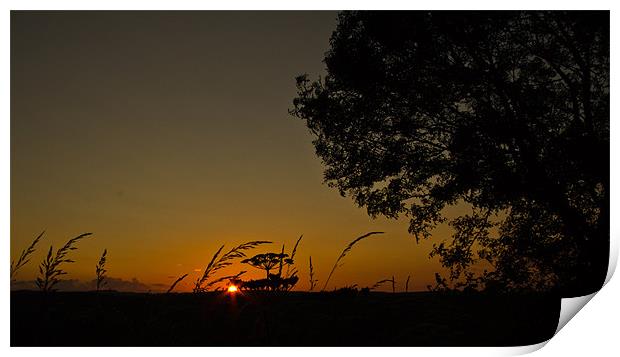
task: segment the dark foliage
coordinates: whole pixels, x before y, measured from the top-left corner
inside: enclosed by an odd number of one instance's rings
[[[298,276],[294,275],[287,277],[282,277],[276,274],[269,274],[268,278],[264,279],[259,279],[253,280],[243,281],[239,279],[231,280],[231,283],[235,285],[239,288],[243,290],[248,290],[255,291],[259,290],[278,291],[287,291],[293,288],[299,280]]]
[[[304,120],[314,136],[315,151],[325,164],[325,181],[366,209],[371,216],[383,215],[394,219],[404,214],[410,221],[409,231],[417,240],[430,237],[432,228],[446,220],[443,208],[460,203],[472,208],[472,214],[452,221],[455,233],[452,239],[436,246],[433,252],[450,271],[453,286],[501,287],[507,289],[560,289],[564,294],[581,295],[599,289],[606,274],[609,243],[609,12],[582,11],[421,12],[342,12],[325,57],[328,76],[315,82],[302,75],[297,79],[298,93],[291,114]],[[487,272],[474,274],[472,266],[490,265]]]

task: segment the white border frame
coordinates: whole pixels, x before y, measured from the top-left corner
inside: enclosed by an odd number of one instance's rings
[[[0,296],[4,322],[1,326],[0,338],[5,351],[14,355],[39,355],[43,353],[49,356],[80,356],[87,355],[107,357],[110,353],[126,355],[146,354],[165,357],[171,353],[190,355],[208,353],[226,355],[241,355],[250,351],[245,348],[193,348],[9,348],[9,284],[8,263],[10,259],[10,147],[10,10],[62,10],[66,9],[85,10],[329,10],[356,9],[426,9],[441,10],[445,9],[462,10],[489,9],[507,10],[516,9],[541,10],[545,9],[590,10],[611,10],[611,39],[618,38],[614,2],[591,0],[586,2],[570,0],[559,2],[540,0],[500,1],[414,1],[407,3],[392,0],[372,1],[364,0],[333,1],[323,0],[290,2],[286,1],[256,1],[214,2],[178,0],[174,1],[153,0],[148,2],[111,0],[105,1],[3,1],[1,17],[2,34],[0,38],[3,54],[1,58],[3,71],[0,79],[3,103],[0,124],[0,158],[4,172],[0,189],[2,200],[0,221],[4,240],[0,253],[4,268],[0,274],[0,286],[5,287],[5,293]],[[595,302],[584,307],[582,312],[550,341],[547,346],[539,352],[543,355],[565,355],[582,354],[600,351],[601,355],[611,355],[617,352],[618,303],[620,299],[620,284],[611,280],[594,299]],[[456,354],[468,356],[511,355],[535,351],[547,343],[515,348],[346,348],[347,354],[362,355],[375,355],[379,353],[407,356],[414,354],[444,356]],[[253,356],[315,356],[319,354],[342,354],[345,350],[341,348],[254,348],[251,352]],[[618,235],[620,228],[618,220],[611,219],[611,234],[612,246],[608,282],[615,269],[618,253]],[[614,185],[618,177],[618,165],[611,165],[611,218],[618,218],[619,198]],[[612,157],[618,157],[617,132],[612,130],[611,137]],[[615,117],[614,103],[618,103],[615,91],[611,90],[611,118]],[[613,62],[611,68],[611,86],[615,89],[614,67]],[[612,45],[611,52],[612,62],[618,52]],[[610,126],[616,126],[613,119]]]

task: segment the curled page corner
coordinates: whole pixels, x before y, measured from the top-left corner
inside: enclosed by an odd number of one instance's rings
[[[554,334],[554,337],[598,292],[598,291],[588,295],[578,297],[566,298],[562,298],[561,301],[560,315],[558,321],[558,325]],[[551,339],[532,345],[518,346],[505,350],[503,355],[508,356],[525,355],[542,349],[553,337]]]
[[[561,298],[561,302],[560,315],[558,321],[558,325],[554,334],[554,336],[562,329],[563,329],[570,320],[602,289],[605,287],[612,277],[615,271],[618,262],[619,244],[618,239],[610,239],[610,254],[607,275],[602,287],[599,290],[587,295],[577,297],[565,298]],[[534,352],[544,347],[552,338],[537,344],[516,347],[506,350],[504,355],[508,355],[513,356],[518,355],[522,355]]]
[[[554,335],[558,333],[588,302],[596,295],[598,291],[591,294],[578,297],[566,298],[561,298],[561,307],[559,319],[557,328]]]
[[[510,348],[505,355],[508,356],[515,356],[528,354],[537,351],[545,346],[549,341],[550,340],[547,340],[536,344],[514,347]]]
[[[615,271],[618,259],[618,243],[617,239],[610,239],[610,254],[606,278],[602,286],[599,290],[588,295],[578,297],[566,298],[561,298],[561,307],[558,326],[554,335],[558,333],[597,293],[609,282]]]

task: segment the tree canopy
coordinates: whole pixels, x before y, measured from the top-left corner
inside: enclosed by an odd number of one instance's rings
[[[409,231],[417,240],[431,237],[433,228],[446,220],[445,207],[458,204],[470,206],[471,213],[451,220],[455,235],[434,246],[431,255],[439,257],[456,286],[500,287],[510,289],[560,290],[574,295],[588,293],[600,288],[607,269],[609,236],[609,12],[410,12],[341,12],[325,58],[327,76],[313,81],[305,75],[297,77],[297,93],[291,113],[304,121],[313,135],[316,152],[325,166],[324,181],[368,210],[369,216],[404,217],[410,219]],[[475,274],[473,266],[484,266],[483,262],[491,268]]]
[[[284,264],[292,264],[294,260],[288,258],[288,254],[282,253],[264,253],[262,254],[258,254],[250,258],[241,261],[241,263],[245,263],[255,267],[259,269],[265,270],[268,278],[269,278],[270,272],[273,268],[279,265],[281,266]],[[278,275],[281,275],[281,270],[280,272]]]

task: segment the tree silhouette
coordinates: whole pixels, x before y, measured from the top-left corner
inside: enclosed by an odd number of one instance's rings
[[[341,12],[325,58],[327,76],[313,82],[305,75],[297,78],[298,91],[291,114],[305,121],[313,135],[316,152],[326,166],[324,176],[327,184],[352,197],[357,205],[366,207],[369,215],[396,218],[404,214],[410,221],[409,231],[417,240],[430,237],[433,227],[447,220],[444,208],[460,203],[473,211],[451,222],[455,232],[451,239],[435,245],[433,252],[450,271],[451,280],[459,285],[524,289],[560,290],[566,294],[582,295],[599,289],[606,274],[609,248],[609,12],[500,12]],[[490,265],[488,271],[475,275],[472,266]]]
[[[284,263],[292,264],[292,260],[288,258],[288,254],[282,253],[265,253],[256,255],[251,258],[240,261],[255,267],[266,271],[266,277],[269,278],[270,272],[273,268]]]

